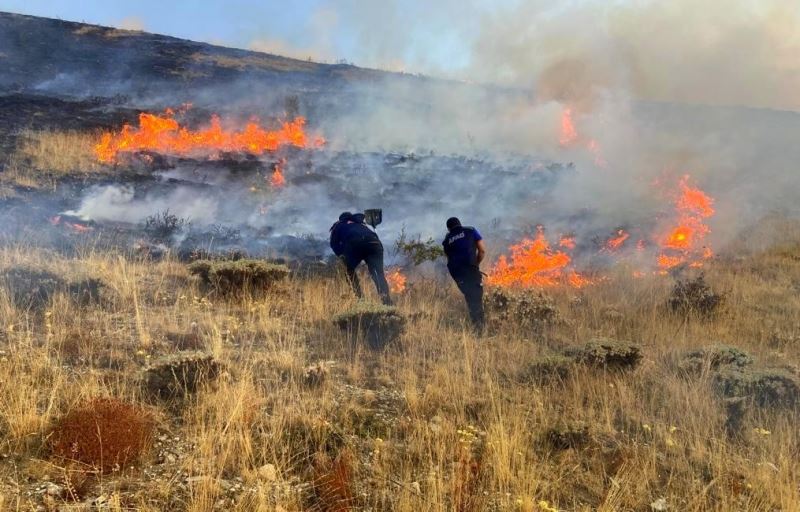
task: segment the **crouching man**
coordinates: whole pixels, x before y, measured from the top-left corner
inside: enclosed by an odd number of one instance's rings
[[[387,305],[391,304],[389,286],[384,273],[384,249],[376,233],[365,224],[365,215],[360,213],[356,214],[345,212],[339,216],[339,221],[331,227],[330,245],[335,254],[345,262],[347,277],[357,297],[362,298],[363,292],[356,271],[359,264],[364,261],[383,303]]]
[[[479,333],[483,330],[485,322],[483,304],[483,295],[482,276],[479,266],[485,256],[485,246],[479,231],[473,227],[464,227],[458,218],[452,217],[446,221],[448,233],[443,242],[444,251],[447,258],[448,271],[465,298],[473,326]]]

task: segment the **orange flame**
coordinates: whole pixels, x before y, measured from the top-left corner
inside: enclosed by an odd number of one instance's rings
[[[274,170],[270,178],[270,185],[275,188],[280,188],[284,186],[286,182],[285,176],[283,174],[281,166],[281,162],[274,165]]]
[[[605,242],[604,249],[611,252],[618,250],[631,235],[623,229],[618,229],[615,236]]]
[[[561,133],[559,141],[562,146],[569,146],[578,140],[578,134],[574,124],[571,108],[564,108],[562,112],[561,121]]]
[[[684,175],[679,182],[680,193],[675,202],[675,207],[677,214],[676,224],[670,228],[660,241],[661,251],[658,257],[658,265],[663,271],[684,264],[696,267],[702,266],[703,260],[713,257],[713,251],[707,246],[702,245],[711,228],[705,224],[705,220],[714,214],[713,204],[714,200],[700,189],[689,185],[689,175]]]
[[[93,228],[90,226],[77,223],[71,222],[67,220],[63,219],[61,215],[57,215],[49,219],[50,223],[55,226],[60,225],[64,226],[76,233],[87,233],[93,231]]]
[[[386,273],[386,277],[391,293],[400,294],[404,292],[406,288],[407,279],[399,268],[396,268]]]
[[[575,287],[580,287],[589,284],[590,280],[570,269],[571,257],[565,252],[551,249],[549,244],[545,238],[543,227],[538,226],[536,236],[532,239],[526,239],[517,244],[510,247],[510,260],[502,255],[490,272],[487,280],[489,284],[501,286],[544,287],[552,286],[565,282]]]
[[[135,127],[127,124],[117,133],[105,132],[93,149],[99,162],[114,163],[120,153],[143,151],[150,151],[181,156],[192,155],[208,156],[218,152],[245,152],[258,155],[268,151],[274,151],[283,146],[307,147],[308,139],[304,129],[306,120],[302,117],[282,123],[278,130],[267,130],[254,120],[249,121],[242,130],[225,130],[218,115],[212,115],[208,127],[195,131],[182,126],[173,118],[174,112],[168,109],[164,115],[141,113],[139,117],[139,125]],[[315,147],[325,144],[324,138],[318,137],[314,141]]]
[[[567,249],[575,249],[576,245],[575,237],[570,235],[565,235],[560,238],[558,246]]]

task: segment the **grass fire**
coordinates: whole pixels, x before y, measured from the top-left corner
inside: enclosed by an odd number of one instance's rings
[[[674,5],[623,1],[612,4],[503,2],[493,6],[426,4],[424,17],[412,0],[385,7],[282,5],[280,16],[261,4],[245,10],[172,5],[167,18],[144,3],[41,9],[53,19],[0,12],[0,383],[0,510],[283,511],[787,511],[800,510],[798,418],[800,407],[800,220],[797,80],[789,64],[800,46],[790,29],[800,23],[800,13],[773,1],[751,6],[680,0]],[[147,32],[154,26],[225,46]],[[66,21],[55,17],[106,20],[119,28]]]

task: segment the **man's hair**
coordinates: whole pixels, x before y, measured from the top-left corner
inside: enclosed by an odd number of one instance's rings
[[[457,227],[461,227],[461,221],[456,217],[452,217],[447,220],[446,225],[448,230],[451,230]]]
[[[339,221],[341,221],[343,222],[348,220],[352,217],[352,213],[347,211],[343,212],[342,212],[339,217]]]

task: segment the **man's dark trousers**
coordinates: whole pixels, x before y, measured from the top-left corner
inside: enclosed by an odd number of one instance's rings
[[[453,268],[448,266],[449,272],[464,296],[468,307],[471,320],[475,328],[479,330],[483,329],[485,322],[483,303],[483,297],[482,274],[477,266],[461,266]]]
[[[359,298],[363,297],[363,292],[356,271],[357,266],[363,261],[366,262],[369,273],[373,280],[383,303],[388,305],[391,304],[389,286],[384,274],[383,259],[383,245],[377,240],[363,240],[350,243],[345,247],[344,255],[347,272],[347,276],[353,288],[355,293]]]

